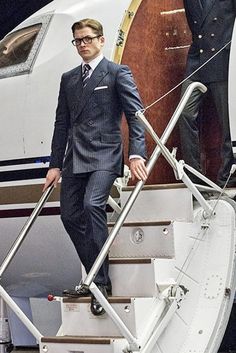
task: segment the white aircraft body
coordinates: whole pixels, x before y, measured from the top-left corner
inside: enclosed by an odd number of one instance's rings
[[[0,263],[3,261],[31,212],[41,196],[45,173],[49,163],[50,149],[61,74],[80,64],[81,60],[71,43],[72,37],[71,26],[76,20],[84,18],[95,18],[103,24],[106,41],[103,54],[113,61],[117,55],[119,42],[122,38],[122,29],[128,33],[127,18],[131,19],[129,25],[132,30],[132,19],[142,6],[151,3],[146,0],[55,0],[22,23],[0,42],[0,99],[1,115],[0,150]],[[56,189],[54,194],[45,206],[16,255],[2,276],[1,283],[11,297],[23,308],[28,298],[45,297],[50,293],[60,295],[63,288],[71,288],[81,280],[81,266],[73,246],[60,221],[59,194]],[[235,205],[228,203],[222,210],[222,214],[228,209],[229,218],[225,231],[230,233],[230,241],[222,246],[223,255],[231,260],[209,272],[215,265],[214,260],[202,269],[198,268],[198,264],[207,260],[209,254],[203,251],[206,256],[203,261],[199,252],[190,267],[192,272],[184,283],[192,288],[188,282],[192,279],[194,296],[188,301],[180,320],[181,324],[174,321],[161,337],[161,349],[157,343],[150,353],[179,353],[190,352],[190,343],[184,340],[184,336],[189,336],[193,345],[193,352],[216,352],[222,338],[233,301],[232,294],[229,300],[221,292],[226,290],[226,283],[233,293],[235,289],[235,258],[230,247],[235,246]],[[236,142],[236,125],[235,121],[236,109],[236,84],[234,78],[236,74],[236,33],[233,34],[229,85],[231,130],[232,140]],[[207,272],[211,289],[205,289],[211,298],[210,311],[215,312],[213,319],[210,314],[206,317],[212,330],[202,344],[201,326],[194,319],[203,317],[204,307],[202,300],[204,296],[200,289],[206,284],[204,277]],[[51,312],[49,306],[40,313],[36,302],[32,320],[39,323],[46,334],[52,334],[58,327],[58,314]],[[14,314],[8,313],[10,318],[11,334],[14,345],[32,345],[36,343],[21,328],[16,329]],[[182,262],[181,248],[188,252],[180,237],[175,242],[175,246]],[[212,280],[222,268],[222,285],[217,284]],[[216,257],[219,251],[219,243],[215,248],[210,241],[213,248],[212,255]],[[198,336],[191,338],[191,330],[198,330]],[[183,13],[183,7],[177,7],[173,13]],[[182,327],[190,320],[190,331]],[[179,331],[173,336],[168,335],[173,329]],[[44,318],[49,311],[53,320]],[[195,208],[194,215],[198,218],[199,209]],[[214,298],[221,298],[217,303],[213,303]],[[188,216],[186,221],[190,222],[193,216]],[[199,306],[197,312],[192,311],[195,306]],[[186,349],[180,351],[181,343]],[[142,41],[142,33],[140,28],[140,41]],[[145,45],[143,45],[143,55],[145,55]]]

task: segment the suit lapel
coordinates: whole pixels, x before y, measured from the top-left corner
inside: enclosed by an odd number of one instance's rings
[[[184,4],[187,18],[191,23],[191,20],[197,20],[198,23],[201,23],[202,15],[202,9],[201,0],[192,0],[194,1],[188,0],[184,0]]]
[[[217,0],[206,0],[205,6],[203,8],[202,12],[202,16],[201,23],[203,23],[205,19],[211,10],[212,7],[216,1]]]
[[[79,116],[86,105],[90,97],[94,90],[94,89],[107,74],[108,72],[108,60],[104,58],[102,60],[95,69],[92,74],[88,81],[87,85],[78,92],[80,93],[79,104],[77,105],[77,109],[76,116]],[[80,79],[81,88],[82,86],[82,80]],[[80,76],[81,74],[81,69],[80,71]]]

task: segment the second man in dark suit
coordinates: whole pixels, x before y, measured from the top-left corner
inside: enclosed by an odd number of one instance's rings
[[[91,19],[84,19],[73,24],[72,29],[74,38],[72,42],[75,46],[82,59],[82,64],[62,76],[53,138],[50,167],[46,179],[45,188],[52,182],[56,185],[62,173],[61,194],[61,216],[64,226],[70,237],[88,274],[101,249],[108,235],[106,212],[106,204],[111,187],[117,177],[123,174],[124,161],[121,131],[121,122],[122,114],[125,113],[129,128],[129,150],[130,168],[132,176],[140,180],[145,180],[147,176],[147,171],[144,163],[146,156],[144,129],[135,117],[135,111],[142,109],[142,104],[130,70],[127,66],[115,64],[103,57],[102,50],[104,44],[103,27],[98,21]],[[111,285],[108,273],[108,257],[98,273],[94,281],[105,296],[107,296],[107,291],[111,292]],[[89,291],[82,286],[72,290],[65,291],[64,294],[70,296],[79,296],[90,295]],[[92,295],[91,310],[94,315],[101,315],[105,311]]]
[[[230,49],[230,43],[235,19],[236,9],[236,0],[184,0],[185,11],[187,19],[192,35],[192,43],[190,47],[187,59],[186,76],[191,75],[196,69],[200,68],[200,70],[185,81],[182,88],[183,93],[189,84],[194,81],[198,81],[206,85],[215,105],[220,122],[222,133],[221,159],[222,161],[217,180],[218,185],[223,187],[229,175],[231,167],[234,162],[229,123],[228,96],[228,76]],[[197,170],[201,172],[199,135],[197,119],[203,98],[202,94],[196,89],[193,94],[184,110],[180,119],[180,133],[182,149],[182,155],[185,162]],[[228,185],[235,186],[235,181],[231,180]],[[191,179],[195,182],[198,182],[195,177],[191,175]],[[218,54],[207,63],[206,63],[214,54]],[[224,46],[223,50],[217,53]]]

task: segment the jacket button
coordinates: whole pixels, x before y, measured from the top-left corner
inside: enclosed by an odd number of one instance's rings
[[[203,53],[203,49],[198,50],[201,52],[199,53]]]
[[[197,24],[197,22],[198,21],[194,20],[194,24]]]
[[[198,38],[201,39],[202,37],[201,33],[200,35],[199,33]]]
[[[213,20],[215,22],[219,19],[216,17],[214,17]]]
[[[214,33],[211,33],[211,34],[212,39],[215,35]]]
[[[215,50],[215,48],[211,48],[211,51],[214,52]]]

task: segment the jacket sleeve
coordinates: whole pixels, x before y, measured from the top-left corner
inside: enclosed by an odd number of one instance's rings
[[[138,91],[137,87],[135,83],[131,72],[128,66],[120,66],[116,78],[116,84],[117,90],[122,106],[129,128],[129,155],[139,155],[144,158],[146,158],[145,130],[143,126],[135,116],[135,113],[139,110],[143,109],[143,107]]]
[[[54,130],[51,147],[51,156],[49,168],[57,168],[62,169],[63,161],[67,144],[68,135],[70,127],[70,119],[66,96],[65,92],[65,88],[64,77],[62,76],[59,93],[57,109],[56,110],[56,117],[54,126]]]

